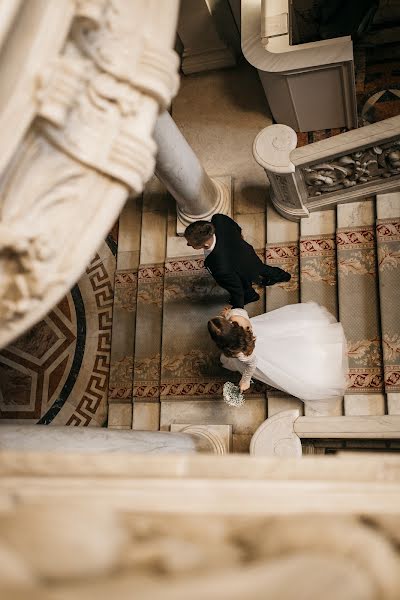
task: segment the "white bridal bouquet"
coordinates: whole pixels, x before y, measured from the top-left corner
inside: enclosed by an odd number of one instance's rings
[[[226,403],[231,406],[238,407],[243,406],[245,402],[244,395],[240,392],[240,388],[232,382],[226,382],[223,387],[223,398]]]

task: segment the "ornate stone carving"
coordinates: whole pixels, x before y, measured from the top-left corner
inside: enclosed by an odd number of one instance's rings
[[[171,48],[174,41],[178,1],[118,0],[61,0],[56,3],[21,3],[21,8],[12,15],[18,40],[26,37],[29,57],[22,61],[18,53],[8,52],[7,70],[18,80],[5,110],[0,110],[0,122],[5,124],[6,151],[2,155],[3,170],[0,175],[0,346],[5,345],[37,321],[70,289],[117,218],[130,189],[139,194],[153,170],[156,146],[151,133],[159,110],[167,107],[178,86],[177,68],[179,59]],[[15,49],[16,43],[11,34],[6,41]],[[28,17],[32,12],[31,26],[27,27]],[[35,121],[23,138],[25,131],[35,117]],[[9,127],[14,127],[15,133],[10,138]],[[22,126],[16,119],[16,113],[23,120]],[[48,32],[49,41],[42,43]]]
[[[65,206],[78,195],[77,187],[82,183],[82,168],[68,158],[51,151],[49,144],[32,132],[26,139],[16,156],[5,177],[0,182],[0,193],[3,199],[0,206],[0,321],[3,329],[14,319],[24,317],[27,311],[35,304],[43,300],[48,289],[59,284],[63,278],[62,272],[54,270],[58,244],[63,241],[62,230],[63,226],[62,221],[58,225],[59,235],[55,235],[57,224],[50,227],[46,226],[46,216],[50,217],[55,209],[65,210]]]
[[[301,460],[288,460],[239,456],[143,456],[126,453],[39,453],[1,451],[0,466],[3,482],[0,491],[0,592],[2,598],[63,599],[115,598],[126,600],[136,597],[163,600],[218,598],[258,600],[267,596],[284,600],[299,598],[333,600],[397,600],[400,593],[400,524],[398,499],[399,479],[399,460],[396,456],[347,458],[331,457],[308,457]]]
[[[321,163],[302,169],[304,179],[309,197],[319,196],[323,194],[343,190],[381,178],[389,178],[400,174],[400,141],[388,143],[374,146]]]
[[[273,192],[271,199],[278,212],[290,220],[298,220],[312,212],[342,203],[364,200],[373,195],[393,192],[400,189],[400,139],[399,135],[400,117],[396,116],[385,120],[302,146],[296,147],[296,134],[291,128],[283,125],[272,125],[261,130],[254,140],[253,149],[254,158],[265,170],[270,181]]]
[[[125,0],[87,1],[78,3],[78,11],[63,56],[54,61],[42,78],[38,96],[40,103],[39,115],[43,117],[42,128],[46,135],[68,153],[84,163],[122,181],[138,194],[153,171],[156,146],[152,138],[153,121],[160,107],[166,108],[178,87],[177,69],[178,58],[175,52],[154,41],[155,37],[150,35],[148,24],[157,8],[153,5],[146,10],[144,3],[129,2]]]

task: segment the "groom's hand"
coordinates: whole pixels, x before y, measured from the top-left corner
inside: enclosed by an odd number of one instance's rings
[[[227,315],[230,311],[232,307],[231,306],[227,306],[223,308],[221,312],[221,317],[227,318]]]

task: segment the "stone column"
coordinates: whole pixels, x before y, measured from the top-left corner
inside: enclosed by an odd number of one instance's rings
[[[61,426],[26,425],[2,425],[0,431],[0,450],[10,450],[54,452],[77,452],[81,453],[92,452],[112,453],[119,452],[166,454],[188,454],[201,453],[224,454],[229,452],[229,446],[225,436],[218,430],[218,426],[185,426],[184,431],[168,432],[157,432],[122,430],[111,430],[104,428],[96,428]]]
[[[230,214],[230,179],[224,178],[213,179],[208,176],[196,155],[169,114],[166,110],[157,119],[153,135],[158,147],[155,172],[157,176],[177,202],[177,235],[182,235],[187,225],[196,220],[209,220],[213,214],[219,213]]]

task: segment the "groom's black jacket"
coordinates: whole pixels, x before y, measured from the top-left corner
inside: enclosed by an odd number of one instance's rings
[[[252,281],[257,281],[260,275],[265,275],[266,267],[258,257],[253,247],[242,238],[240,226],[228,216],[221,214],[215,214],[211,220],[215,228],[216,244],[213,250],[205,259],[205,265],[219,285],[227,290],[230,294],[233,308],[244,308],[244,288],[249,289]]]

